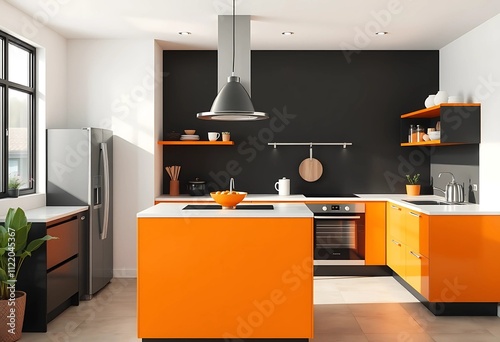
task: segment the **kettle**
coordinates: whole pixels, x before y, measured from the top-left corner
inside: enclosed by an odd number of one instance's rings
[[[443,174],[449,174],[452,176],[452,180],[447,184],[445,190],[435,187],[433,188],[444,192],[445,196],[445,201],[449,203],[463,203],[464,201],[464,189],[462,185],[458,183],[456,183],[454,176],[451,172],[441,172],[438,176],[439,178]]]

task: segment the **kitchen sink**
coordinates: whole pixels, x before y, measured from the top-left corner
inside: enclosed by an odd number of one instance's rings
[[[403,200],[403,201],[414,204],[419,205],[450,205],[450,203],[438,201],[430,200]]]

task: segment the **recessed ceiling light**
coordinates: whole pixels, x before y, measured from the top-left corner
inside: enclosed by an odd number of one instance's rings
[[[386,35],[389,33],[385,31],[380,31],[375,33],[377,35]]]
[[[191,35],[191,32],[187,31],[181,31],[177,33],[180,35]]]
[[[292,35],[295,33],[291,31],[286,31],[281,33],[283,34],[281,35],[286,35],[287,36]]]

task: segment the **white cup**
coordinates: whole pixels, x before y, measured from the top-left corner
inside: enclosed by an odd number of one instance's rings
[[[220,133],[216,132],[208,132],[208,137],[209,141],[215,141],[219,139],[220,135]]]
[[[290,180],[284,177],[281,179],[279,179],[279,181],[275,183],[275,188],[276,190],[280,196],[286,196],[290,195]]]

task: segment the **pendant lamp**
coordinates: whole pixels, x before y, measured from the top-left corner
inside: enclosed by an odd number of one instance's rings
[[[198,119],[208,120],[231,121],[251,121],[268,119],[269,118],[267,114],[263,112],[256,112],[248,93],[240,81],[240,77],[236,76],[234,72],[235,56],[235,0],[233,0],[232,27],[232,72],[228,79],[227,83],[220,91],[215,99],[209,112],[202,112],[197,114]]]

